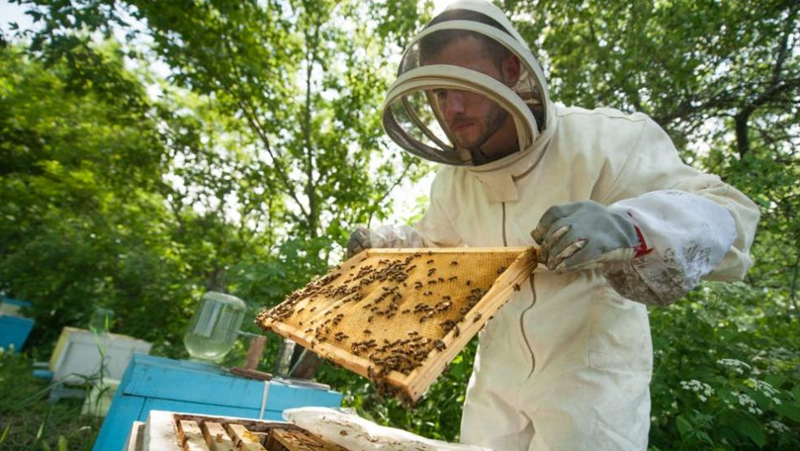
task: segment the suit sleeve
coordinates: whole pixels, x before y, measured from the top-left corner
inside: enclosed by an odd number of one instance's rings
[[[422,218],[412,226],[401,224],[383,225],[369,232],[371,248],[410,248],[433,247],[457,247],[462,245],[462,241],[457,235],[444,207],[448,188],[445,174],[440,169],[431,186],[430,203]]]
[[[752,264],[749,254],[759,217],[758,207],[742,193],[724,182],[717,176],[703,173],[683,163],[668,135],[649,118],[644,124],[637,143],[633,146],[615,182],[603,201],[613,209],[626,212],[634,221],[642,240],[639,253],[632,261],[605,263],[601,269],[609,283],[618,293],[634,301],[655,305],[669,305],[682,297],[702,280],[733,281],[742,279]]]
[[[449,181],[452,177],[452,168],[443,168],[437,174],[431,186],[430,195],[430,203],[422,218],[413,226],[421,236],[426,247],[459,247],[464,244],[457,233],[457,229],[454,227],[445,207],[448,203],[448,198],[452,197],[450,191],[452,187]]]

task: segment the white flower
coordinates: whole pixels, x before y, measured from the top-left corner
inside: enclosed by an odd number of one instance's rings
[[[681,381],[680,384],[683,389],[697,393],[700,400],[704,402],[712,395],[714,394],[714,389],[709,385],[697,380],[693,379],[688,381]]]
[[[723,359],[717,360],[717,364],[728,368],[739,374],[744,374],[744,370],[750,370],[751,366],[748,364],[739,360],[726,358],[727,359]]]
[[[790,431],[790,430],[786,425],[779,421],[775,420],[771,420],[767,425],[767,429],[773,432],[778,433],[786,433]]]
[[[780,390],[775,388],[770,384],[764,381],[752,378],[748,378],[745,383],[749,386],[757,390],[772,400],[775,404],[780,405],[781,401],[778,397]]]
[[[757,407],[755,400],[747,394],[733,391],[732,394],[737,397],[739,404],[744,407],[752,414],[759,415],[763,413],[763,411]]]

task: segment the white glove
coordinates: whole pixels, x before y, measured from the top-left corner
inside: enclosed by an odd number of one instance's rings
[[[373,248],[419,248],[426,247],[421,235],[413,228],[407,225],[386,225],[378,227],[375,231],[364,227],[357,227],[351,234],[346,246],[346,257],[349,258],[357,254],[366,249]]]

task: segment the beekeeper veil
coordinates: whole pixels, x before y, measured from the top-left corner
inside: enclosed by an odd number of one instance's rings
[[[483,152],[501,127],[515,127],[517,142],[512,142],[511,153],[529,148],[548,125],[549,99],[541,67],[519,34],[497,7],[482,1],[468,0],[454,3],[430,22],[421,32],[412,39],[401,60],[397,79],[391,87],[384,102],[382,121],[387,134],[404,149],[424,159],[450,165],[479,166],[493,160]],[[452,104],[463,105],[477,98],[487,99],[492,102],[482,102],[484,108],[476,111],[454,111]],[[518,70],[513,76],[507,76],[501,65],[514,55],[519,59]],[[473,127],[477,121],[480,128]]]

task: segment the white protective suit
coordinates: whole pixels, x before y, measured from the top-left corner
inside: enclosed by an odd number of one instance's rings
[[[530,234],[548,207],[569,202],[592,200],[630,214],[651,252],[626,262],[606,263],[595,269],[556,273],[539,266],[530,279],[495,316],[480,335],[480,343],[466,397],[461,432],[462,442],[502,450],[646,450],[649,426],[652,347],[646,304],[669,305],[697,285],[701,279],[724,281],[740,280],[752,264],[748,254],[760,213],[755,204],[715,176],[704,174],[682,163],[671,140],[659,126],[643,114],[624,114],[615,110],[556,107],[550,100],[540,67],[521,38],[497,7],[473,0],[456,3],[448,8],[478,11],[503,26],[505,33],[454,22],[496,39],[523,60],[544,112],[539,124],[516,88],[511,89],[478,73],[459,67],[417,67],[404,71],[390,90],[384,112],[384,125],[389,135],[408,151],[445,163],[432,184],[430,207],[416,226],[385,226],[373,231],[388,246],[490,247],[536,245]],[[408,95],[439,88],[470,90],[484,94],[508,110],[516,122],[521,151],[484,165],[470,165],[470,156],[454,146],[448,148],[440,130],[437,138],[405,130],[397,108]],[[417,136],[427,137],[434,144],[424,145]],[[422,116],[404,122],[419,125]],[[458,158],[448,160],[447,151]],[[530,78],[525,92],[531,93]]]

